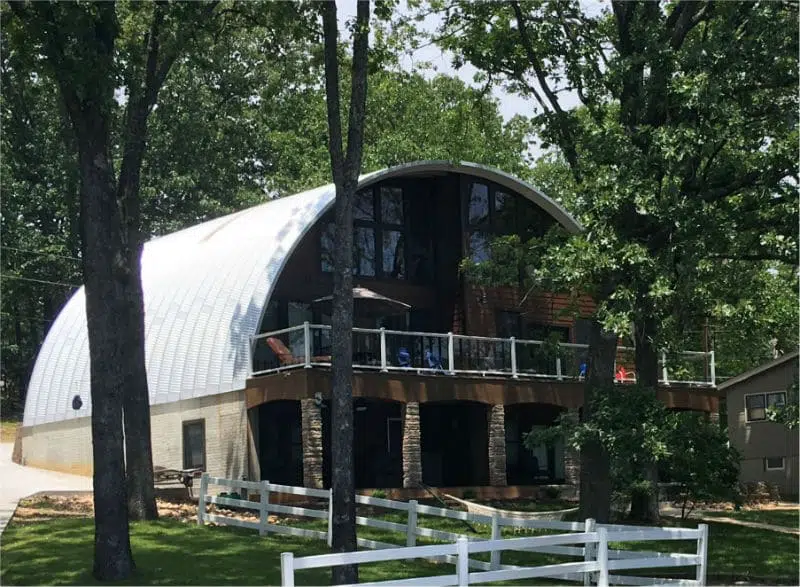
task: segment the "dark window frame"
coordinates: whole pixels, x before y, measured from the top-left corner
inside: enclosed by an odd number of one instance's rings
[[[358,267],[354,266],[354,278],[370,280],[393,280],[404,281],[408,280],[409,260],[408,236],[410,232],[409,227],[409,208],[407,198],[407,186],[401,182],[389,182],[372,185],[358,191],[358,193],[370,192],[373,210],[373,220],[359,219],[353,218],[353,229],[364,228],[372,230],[374,257],[374,275],[366,275],[358,272]],[[385,232],[399,232],[403,243],[403,272],[401,276],[393,276],[391,271],[384,271],[383,236]],[[384,222],[383,215],[381,193],[382,189],[399,189],[401,194],[402,223]],[[321,273],[331,273],[333,268],[328,269],[324,267],[324,257],[325,249],[322,242],[325,233],[334,222],[332,218],[320,223],[319,235],[317,239],[319,263],[318,267]]]
[[[206,472],[207,464],[206,433],[205,418],[188,420],[182,422],[182,431],[183,469],[199,468]],[[187,443],[187,431],[189,427],[194,426],[199,424],[201,426],[202,436],[202,465],[198,467],[191,462],[191,457]]]
[[[781,405],[786,405],[786,391],[769,391],[767,392],[761,392],[744,394],[744,401],[745,419],[746,423],[757,422],[765,422],[770,421],[767,415],[767,410],[768,410],[776,405],[776,403],[770,404],[769,397],[777,395],[782,397],[782,402],[777,402]],[[763,398],[763,407],[756,407],[752,408],[748,406],[748,398],[760,396]],[[751,410],[764,410],[764,416],[760,418],[751,418],[750,413]]]

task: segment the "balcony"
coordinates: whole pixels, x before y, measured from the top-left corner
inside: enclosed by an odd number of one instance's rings
[[[383,329],[353,328],[353,369],[366,372],[475,377],[506,378],[516,380],[580,381],[585,376],[588,345],[524,339],[471,336],[449,333],[412,332]],[[331,326],[306,323],[301,325],[260,334],[251,338],[250,351],[251,378],[296,369],[331,366]],[[676,383],[682,386],[714,388],[716,384],[714,352],[684,351],[661,355],[659,384],[665,387]],[[616,380],[619,384],[635,383],[634,348],[618,347],[615,366]]]

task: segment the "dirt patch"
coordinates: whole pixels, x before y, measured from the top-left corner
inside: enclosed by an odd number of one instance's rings
[[[89,518],[93,516],[93,498],[91,494],[63,496],[42,494],[38,494],[32,497],[21,500],[14,515],[15,521],[23,523],[63,518]],[[157,498],[156,502],[160,518],[172,519],[187,523],[196,523],[198,506],[194,501],[177,499],[172,500]],[[211,503],[207,508],[207,513],[221,515],[238,519],[257,522],[259,518],[258,512],[254,510],[241,512],[221,509]],[[271,515],[268,523],[278,524],[288,522],[291,518]]]

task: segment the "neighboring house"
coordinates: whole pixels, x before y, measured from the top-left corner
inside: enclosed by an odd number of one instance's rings
[[[767,408],[785,405],[787,398],[787,391],[798,375],[798,351],[794,351],[724,382],[718,389],[726,394],[728,432],[731,443],[742,455],[740,480],[744,482],[761,481],[775,483],[780,487],[782,496],[798,496],[798,429],[790,430],[783,424],[767,420]]]
[[[417,162],[362,176],[354,212],[355,284],[404,303],[407,311],[382,316],[357,310],[354,338],[355,470],[357,487],[416,487],[421,481],[436,486],[498,486],[575,481],[578,461],[559,443],[530,452],[523,447],[523,435],[534,427],[552,425],[563,410],[582,406],[588,321],[573,319],[564,309],[573,304],[587,317],[593,309],[590,299],[522,291],[514,287],[483,288],[470,284],[459,268],[466,255],[479,262],[488,257],[490,237],[503,234],[539,235],[555,224],[574,234],[582,228],[563,208],[530,185],[497,170],[469,163]],[[199,466],[216,475],[318,486],[329,479],[330,309],[318,301],[332,293],[333,187],[329,185],[229,215],[147,242],[142,257],[148,379],[151,404],[154,464],[174,468]],[[42,346],[29,385],[21,437],[22,461],[29,465],[89,474],[91,466],[89,361],[84,294],[82,287],[60,312]],[[718,396],[713,386],[713,354],[696,353],[669,359],[660,396],[669,407],[718,412]]]

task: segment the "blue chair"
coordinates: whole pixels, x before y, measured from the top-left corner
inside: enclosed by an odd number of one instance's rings
[[[579,367],[579,378],[585,378],[587,374],[587,371],[588,367],[586,362],[582,362]]]
[[[410,367],[411,365],[410,355],[406,347],[401,347],[398,351],[397,360],[398,366],[403,367]]]
[[[426,364],[428,368],[443,371],[442,363],[440,358],[429,350],[425,351],[425,358]]]

